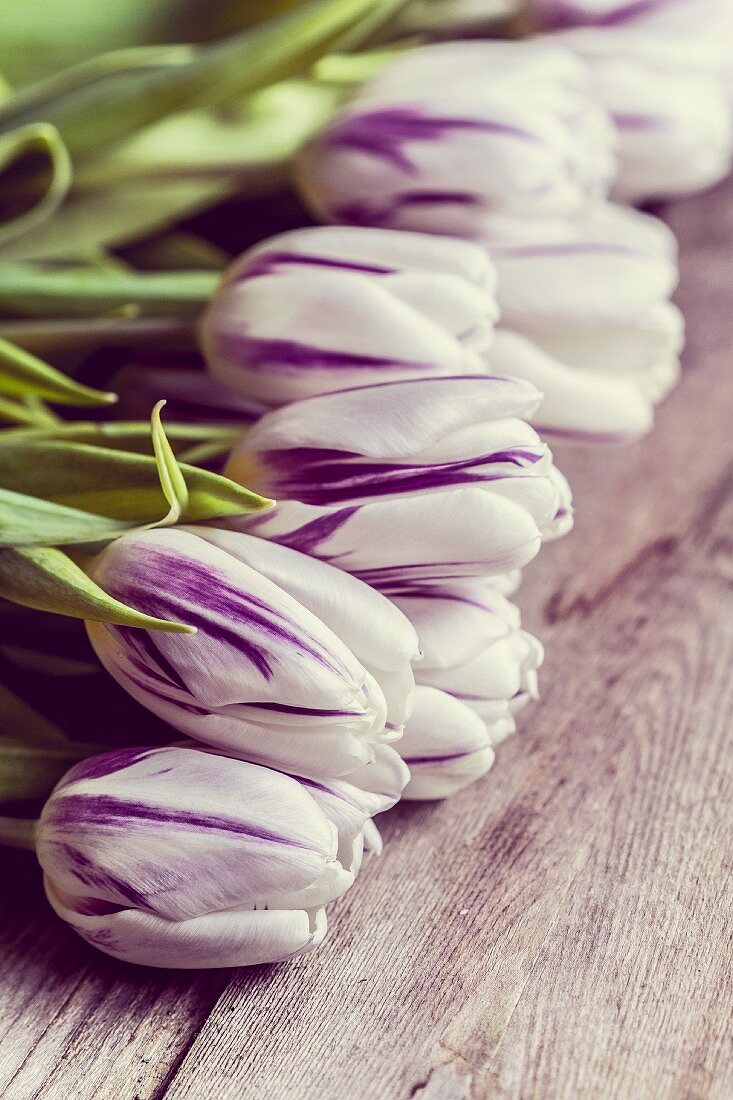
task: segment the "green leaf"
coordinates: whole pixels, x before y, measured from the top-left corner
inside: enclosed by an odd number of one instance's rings
[[[405,1],[395,0],[375,4],[375,0],[313,0],[258,27],[209,46],[178,53],[155,46],[152,64],[141,50],[131,51],[124,65],[112,53],[57,79],[29,87],[0,107],[0,127],[6,128],[40,120],[56,125],[74,159],[98,153],[103,146],[118,142],[169,114],[188,109],[215,106],[306,69],[354,25],[377,10],[390,14]]]
[[[84,257],[100,246],[118,246],[166,227],[233,194],[255,197],[287,184],[292,156],[329,119],[341,97],[341,90],[301,79],[273,85],[222,111],[194,111],[174,114],[78,167],[71,195],[53,219],[2,250],[4,256],[18,260]],[[200,247],[185,263],[182,249],[160,251],[156,261],[135,265],[159,270],[214,269],[213,257],[205,262]]]
[[[27,233],[52,216],[67,195],[71,185],[72,171],[70,158],[58,131],[44,120],[37,120],[0,136],[0,200],[3,212],[0,224],[0,246]]]
[[[15,429],[0,436],[0,457],[3,452],[1,448],[9,443],[46,439],[64,440],[91,444],[100,447],[150,454],[152,450],[151,429],[148,420],[131,421],[87,422],[63,423],[35,428]],[[175,453],[200,445],[214,445],[222,449],[230,449],[242,434],[242,429],[223,427],[219,424],[194,424],[173,422],[167,425],[166,433]]]
[[[0,393],[16,396],[34,395],[57,403],[84,406],[107,405],[116,401],[116,395],[100,391],[80,384],[44,362],[32,354],[0,337]]]
[[[156,526],[168,526],[177,523],[188,506],[189,494],[187,485],[161,423],[160,412],[166,401],[159,401],[154,408],[152,414],[152,440],[161,488],[169,505],[169,512],[162,520],[157,521]]]
[[[22,547],[90,543],[113,539],[135,526],[134,522],[125,523],[28,494],[19,493],[0,488],[0,547]]]
[[[28,399],[22,402],[15,401],[0,395],[0,419],[14,425],[35,426],[36,430],[50,427],[57,422],[56,418],[44,407],[42,403],[34,402]]]
[[[0,803],[32,799],[45,799],[73,764],[104,749],[98,747],[76,746],[69,742],[67,747],[51,748],[25,744],[22,740],[0,736]]]
[[[74,617],[112,623],[119,625],[184,633],[194,633],[191,627],[145,615],[111,597],[62,551],[48,547],[0,550],[0,596],[24,606]]]

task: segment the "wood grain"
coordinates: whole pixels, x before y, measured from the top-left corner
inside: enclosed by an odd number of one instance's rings
[[[573,537],[547,549],[528,573],[522,599],[527,623],[548,645],[542,698],[485,781],[443,805],[399,807],[385,822],[386,852],[331,912],[331,938],[318,954],[290,965],[192,976],[134,969],[93,954],[45,910],[30,861],[20,854],[3,855],[0,872],[13,886],[0,905],[4,941],[0,977],[0,1093],[8,1100],[162,1099],[375,1100],[484,1098],[725,1100],[733,1095],[731,921],[733,646],[733,351],[733,185],[669,211],[683,248],[681,303],[688,317],[689,341],[684,382],[660,411],[654,436],[623,452],[557,451],[575,487],[579,521]]]

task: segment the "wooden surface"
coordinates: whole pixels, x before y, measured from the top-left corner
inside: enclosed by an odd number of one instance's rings
[[[45,906],[31,857],[16,852],[1,856],[0,1093],[5,1100],[149,1100],[239,1100],[375,1100],[480,1098],[727,1099],[733,1096],[731,923],[733,630],[733,186],[669,211],[683,248],[681,301],[690,326],[686,374],[676,394],[661,408],[652,438],[623,452],[557,451],[576,489],[578,520],[574,536],[545,550],[528,574],[521,598],[527,623],[548,645],[542,697],[485,781],[443,805],[399,807],[385,822],[386,853],[330,912],[331,937],[317,954],[289,965],[238,972],[170,973],[135,969],[93,953],[60,924]]]

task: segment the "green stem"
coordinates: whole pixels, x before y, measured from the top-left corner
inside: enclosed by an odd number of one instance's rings
[[[26,321],[20,320],[0,321],[0,337],[18,344],[27,350],[38,352],[65,349],[83,350],[96,348],[100,345],[111,346],[135,346],[175,348],[189,348],[195,345],[195,327],[192,321],[169,318],[148,317],[144,318],[108,318],[41,320]]]
[[[0,737],[0,804],[30,799],[46,799],[59,781],[74,764],[89,757],[108,751],[111,746],[85,744],[59,739],[58,743],[33,741],[33,737],[27,742]]]
[[[0,816],[0,844],[11,847],[35,851],[35,836],[38,823],[37,819],[19,819]]]
[[[220,280],[218,272],[186,271],[167,273],[102,271],[98,270],[51,270],[21,265],[0,268],[0,309],[26,316],[61,317],[91,317],[127,307],[134,307],[138,315],[195,317],[212,296]]]

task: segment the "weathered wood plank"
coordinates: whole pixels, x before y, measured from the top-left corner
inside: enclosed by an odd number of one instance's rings
[[[332,912],[332,937],[322,951],[295,964],[228,975],[163,974],[122,966],[87,949],[46,911],[30,860],[14,852],[0,856],[0,876],[14,887],[0,901],[3,964],[0,970],[0,1093],[9,1100],[238,1098],[261,1095],[273,1100],[495,1097],[721,1097],[732,1094],[722,1048],[730,1009],[724,898],[729,879],[731,763],[725,740],[733,715],[730,685],[733,614],[728,586],[733,572],[727,495],[733,458],[731,383],[733,186],[675,208],[670,217],[684,244],[682,300],[690,327],[689,369],[679,390],[661,411],[656,434],[628,451],[598,454],[564,450],[559,459],[576,487],[579,521],[574,537],[547,549],[529,573],[523,596],[527,622],[548,642],[543,701],[528,716],[523,733],[505,745],[488,780],[442,806],[399,808],[384,827],[388,850]]]

